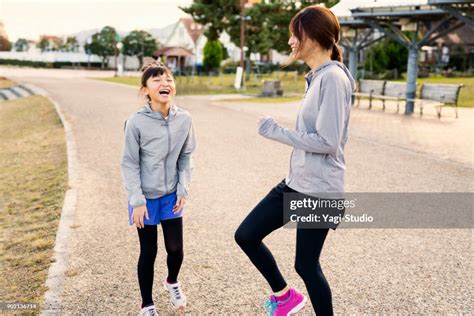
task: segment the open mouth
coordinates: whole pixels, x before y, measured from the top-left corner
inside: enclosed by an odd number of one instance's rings
[[[159,91],[159,94],[162,96],[169,96],[171,91],[168,89],[163,89]]]

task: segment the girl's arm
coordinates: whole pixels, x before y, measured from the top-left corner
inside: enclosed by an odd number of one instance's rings
[[[123,153],[121,165],[124,184],[124,187],[127,193],[129,202],[133,209],[146,204],[146,199],[141,189],[140,168],[140,156],[139,133],[138,129],[134,126],[132,121],[126,121],[125,132],[125,137]]]
[[[320,108],[315,124],[315,132],[311,133],[307,132],[301,132],[279,126],[272,118],[268,117],[261,120],[259,124],[259,134],[267,138],[310,152],[324,154],[336,153],[342,136],[346,117],[347,95],[345,85],[341,78],[334,74],[329,73],[324,79],[324,83],[320,91],[321,95]],[[318,107],[318,102],[314,101],[314,106]]]
[[[196,146],[194,132],[193,127],[191,122],[191,126],[189,130],[188,135],[181,150],[177,163],[178,173],[177,196],[186,198],[188,194],[189,185],[191,180],[192,167],[192,154]]]

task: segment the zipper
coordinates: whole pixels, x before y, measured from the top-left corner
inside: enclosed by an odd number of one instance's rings
[[[171,146],[171,139],[170,130],[169,126],[168,121],[165,121],[166,128],[167,132],[168,144],[168,148],[167,153],[165,157],[164,164],[164,174],[165,190],[166,192],[164,193],[168,193],[168,188],[167,169],[167,158],[168,158]]]
[[[292,172],[292,164],[294,152],[294,146],[293,148],[290,156],[289,169],[289,180],[291,180],[293,179]],[[301,104],[300,106],[300,109],[298,110],[296,122],[296,129],[298,129],[299,119],[300,112],[301,108]]]

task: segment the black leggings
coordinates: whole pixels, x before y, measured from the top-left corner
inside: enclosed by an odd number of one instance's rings
[[[139,285],[142,298],[142,307],[153,304],[152,293],[154,273],[154,264],[157,253],[157,225],[145,225],[144,228],[137,228],[140,242],[140,254],[137,268]],[[178,218],[162,221],[161,223],[167,255],[168,277],[168,282],[173,283],[177,282],[178,274],[184,257],[183,248],[183,237],[182,218]]]
[[[273,188],[267,195],[250,213],[241,224],[235,234],[235,240],[267,281],[274,292],[282,291],[287,285],[272,254],[262,241],[267,235],[286,224],[283,219],[283,192],[297,192],[286,186],[284,180]],[[332,299],[330,287],[321,269],[319,259],[322,248],[329,229],[297,229],[295,269],[304,281],[314,309],[317,315],[333,315]]]

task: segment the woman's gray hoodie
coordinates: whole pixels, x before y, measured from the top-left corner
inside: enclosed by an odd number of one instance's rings
[[[355,87],[355,82],[347,68],[341,63],[337,61],[331,61],[323,64],[306,74],[307,87],[305,95],[298,112],[296,130],[281,127],[271,118],[267,118],[261,121],[259,127],[259,133],[265,137],[288,145],[293,146],[290,162],[290,168],[286,183],[289,187],[299,192],[312,195],[319,193],[344,193],[344,174],[345,168],[344,149],[348,136],[348,128],[351,106],[351,97]]]
[[[164,119],[160,112],[155,112],[146,104],[141,110],[135,113],[125,122],[125,137],[121,167],[124,184],[130,205],[134,208],[146,204],[146,198],[154,199],[176,191],[178,196],[186,197],[188,193],[188,188],[191,177],[192,165],[191,155],[195,148],[195,141],[190,113],[174,105],[170,107],[168,119]]]

